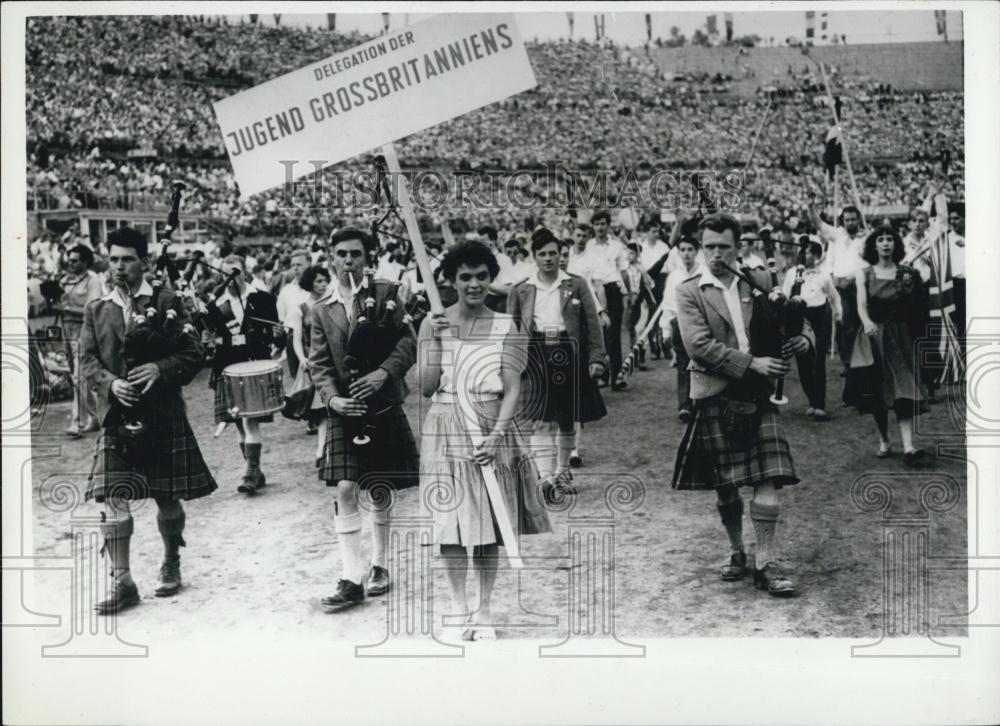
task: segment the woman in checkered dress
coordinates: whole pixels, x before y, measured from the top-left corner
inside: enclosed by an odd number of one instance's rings
[[[442,264],[443,274],[454,283],[459,301],[442,313],[431,314],[423,321],[420,333],[418,377],[423,395],[433,398],[423,424],[420,469],[422,502],[433,510],[434,541],[440,548],[440,555],[450,561],[447,573],[450,594],[456,614],[472,613],[462,638],[469,640],[496,638],[491,622],[490,600],[497,569],[498,547],[504,544],[483,478],[482,466],[493,468],[516,537],[552,530],[543,503],[537,468],[527,450],[526,439],[515,423],[522,374],[527,364],[527,338],[519,334],[511,316],[493,312],[485,303],[489,285],[500,269],[491,251],[479,242],[463,242],[452,248]],[[478,606],[469,606],[466,595],[466,574],[470,555],[479,583]],[[471,437],[486,434],[477,446]]]

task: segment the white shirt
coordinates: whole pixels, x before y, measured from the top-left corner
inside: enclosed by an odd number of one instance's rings
[[[677,288],[681,283],[698,275],[702,272],[702,265],[696,261],[694,268],[689,272],[683,266],[679,269],[670,272],[665,283],[662,307],[663,311],[660,321],[661,329],[665,334],[670,335],[671,321],[677,317],[676,296]]]
[[[375,274],[377,278],[395,281],[399,281],[405,269],[401,264],[397,262],[387,255],[380,259]]]
[[[278,295],[276,304],[279,321],[284,324],[288,321],[290,311],[298,308],[304,302],[310,298],[310,293],[302,289],[299,285],[297,281],[292,281],[283,286]]]
[[[923,250],[930,242],[932,238],[930,234],[925,232],[924,236],[918,239],[911,231],[903,240],[903,243],[905,252],[904,261],[909,261],[909,263],[920,275],[924,282],[930,281],[931,273],[930,252],[924,254],[919,257],[914,259],[915,255]]]
[[[594,238],[587,243],[586,253],[593,281],[597,284],[617,284],[624,286],[621,272],[627,269],[629,265],[627,254],[627,248],[616,238],[609,236],[605,243],[600,243]]]
[[[705,268],[700,277],[699,286],[711,285],[721,290],[734,327],[740,352],[750,353],[750,346],[742,313],[739,289],[739,278],[734,275],[728,288],[723,285],[711,272],[708,268]]]
[[[671,249],[668,245],[661,240],[657,239],[652,245],[645,243],[641,244],[640,249],[640,263],[645,271],[649,271],[664,255],[668,255]],[[661,269],[661,274],[667,273],[666,263]]]
[[[868,230],[861,229],[853,236],[849,234],[845,228],[822,224],[819,229],[820,236],[828,242],[822,265],[835,278],[854,278],[857,272],[864,267],[865,263],[862,257],[865,240],[869,234]]]
[[[562,301],[560,293],[562,281],[572,279],[566,272],[559,269],[555,280],[550,283],[540,281],[537,270],[527,279],[527,283],[534,286],[536,290],[533,318],[534,328],[539,331],[554,329],[560,332],[565,331],[561,308]]]
[[[511,273],[511,283],[516,284],[529,278],[533,275],[537,274],[537,267],[533,261],[529,259],[523,259],[514,264]]]
[[[965,249],[965,238],[957,233],[952,231],[949,235],[951,266],[952,276],[964,279],[965,275],[964,255]],[[958,245],[961,241],[962,246]]]
[[[267,291],[260,281],[254,278],[246,284],[240,297],[238,298],[231,293],[228,287],[222,295],[216,301],[217,306],[221,306],[225,302],[229,302],[231,311],[233,315],[233,320],[229,321],[226,326],[236,333],[242,326],[245,308],[248,297],[251,293],[258,291]]]
[[[803,282],[800,295],[808,307],[821,307],[829,300],[834,311],[840,311],[840,297],[835,288],[829,272],[821,267],[803,269]],[[790,296],[796,276],[796,267],[789,267],[786,272],[782,287],[785,296]]]
[[[582,252],[577,252],[575,246],[570,248],[569,257],[567,264],[567,273],[574,274],[583,277],[590,283],[592,279],[589,263],[589,259],[586,254],[586,249]]]
[[[100,299],[112,301],[120,307],[122,311],[124,325],[126,330],[130,330],[132,326],[130,318],[132,315],[140,312],[135,305],[135,298],[143,296],[151,297],[153,293],[153,288],[147,280],[143,279],[137,291],[131,297],[127,297],[120,287],[115,286],[106,294]]]

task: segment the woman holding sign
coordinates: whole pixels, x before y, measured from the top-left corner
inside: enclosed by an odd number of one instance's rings
[[[424,422],[420,462],[422,501],[433,510],[435,542],[449,565],[447,575],[450,596],[456,613],[468,614],[462,640],[485,640],[497,637],[491,622],[490,599],[497,572],[498,548],[503,542],[480,466],[493,467],[517,536],[551,531],[543,504],[535,466],[526,449],[525,439],[515,424],[522,374],[527,362],[526,346],[510,316],[492,312],[485,304],[489,286],[500,270],[493,253],[481,243],[468,241],[452,246],[442,264],[443,275],[454,284],[459,300],[443,312],[429,315],[422,323],[419,336],[418,379],[422,392],[433,400]],[[478,607],[469,608],[466,590],[467,569],[470,557],[478,579]],[[472,436],[486,435],[479,446],[473,446]]]

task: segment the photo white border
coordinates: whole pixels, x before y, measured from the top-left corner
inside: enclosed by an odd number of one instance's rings
[[[851,659],[849,647],[865,642],[853,639],[646,639],[646,659],[539,659],[536,641],[504,641],[467,649],[465,659],[355,659],[352,643],[266,637],[266,622],[248,622],[245,631],[158,641],[150,659],[112,662],[41,659],[39,643],[53,641],[45,630],[5,629],[3,633],[3,723],[12,723],[416,723],[928,723],[992,723],[1000,717],[1000,628],[970,628],[969,637],[940,639],[963,646],[960,659]],[[709,3],[533,3],[385,3],[197,3],[6,3],[2,6],[3,132],[2,170],[3,335],[22,334],[26,310],[24,50],[24,17],[33,14],[216,13],[276,10],[288,15],[298,12],[459,12],[512,11],[731,12],[818,10],[960,10],[964,13],[967,237],[972,242],[966,251],[970,314],[1000,316],[1000,253],[994,221],[1000,193],[1000,103],[998,99],[1000,56],[1000,4],[975,2]],[[1000,431],[991,448],[970,449],[988,509],[978,512],[979,522],[1000,522],[997,492]],[[27,408],[26,377],[3,372],[3,415]],[[3,461],[4,501],[10,486],[19,481],[30,450],[11,448],[5,436]],[[1000,579],[995,572],[979,574],[979,603],[1000,623]],[[970,551],[1000,557],[1000,528],[973,529],[970,522]],[[3,506],[3,542],[6,555],[21,530],[16,511]],[[1000,402],[1000,380],[996,374],[984,379],[980,400]]]

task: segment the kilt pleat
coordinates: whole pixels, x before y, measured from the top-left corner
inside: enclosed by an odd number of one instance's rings
[[[184,413],[178,416],[153,416],[149,422],[151,443],[145,465],[138,467],[125,458],[123,451],[124,441],[107,429],[103,430],[96,444],[94,461],[85,498],[101,502],[109,493],[131,499],[140,499],[162,497],[174,500],[190,500],[208,495],[216,489],[217,485],[203,458],[196,439]]]
[[[376,417],[376,429],[369,444],[362,446],[354,444],[352,439],[357,428],[343,417],[335,414],[329,416],[324,451],[318,477],[331,486],[342,480],[356,481],[363,489],[382,481],[390,483],[397,490],[417,486],[419,473],[419,457],[414,435],[402,407],[395,404]]]
[[[756,416],[756,422],[748,441],[740,442],[724,429],[723,406],[718,396],[696,402],[695,410],[682,438],[676,458],[671,487],[678,489],[709,489],[727,486],[751,486],[769,481],[779,487],[796,484],[800,481],[795,472],[793,458],[776,411],[769,405],[761,405]]]

